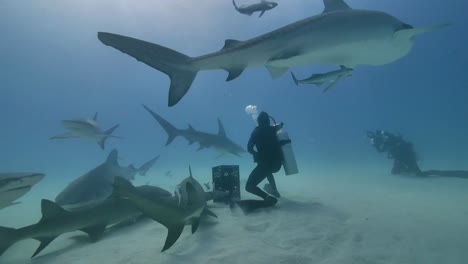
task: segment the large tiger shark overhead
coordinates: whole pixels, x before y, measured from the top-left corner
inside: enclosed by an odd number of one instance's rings
[[[191,57],[165,47],[145,41],[110,33],[99,32],[98,37],[103,44],[111,46],[168,75],[171,82],[169,92],[168,106],[175,106],[187,92],[196,76],[199,70],[224,69],[230,73],[225,81],[230,81],[240,76],[247,67],[256,66],[266,66],[271,75],[274,79],[280,77],[291,67],[312,64],[323,64],[342,65],[348,68],[353,68],[358,65],[383,65],[396,61],[409,53],[414,44],[414,39],[417,35],[447,25],[445,24],[420,28],[415,28],[384,12],[369,10],[359,10],[350,8],[344,0],[323,0],[325,8],[322,13],[296,22],[260,36],[244,41],[230,39],[226,40],[223,48],[219,51],[196,57]]]

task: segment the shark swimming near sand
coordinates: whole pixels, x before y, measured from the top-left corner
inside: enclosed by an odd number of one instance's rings
[[[0,255],[2,255],[10,246],[19,241],[31,238],[38,240],[41,243],[31,257],[33,258],[49,245],[53,240],[62,234],[79,230],[84,232],[89,235],[92,242],[97,241],[103,234],[108,226],[137,218],[143,214],[128,200],[111,196],[105,200],[92,206],[85,206],[79,209],[70,211],[63,208],[54,202],[44,199],[41,203],[42,218],[38,223],[18,229],[4,227],[0,227]],[[141,186],[136,188],[141,196],[153,202],[168,201],[168,203],[174,200],[171,193],[165,190],[155,186]]]
[[[116,137],[111,135],[115,129],[119,127],[118,124],[105,131],[102,131],[97,122],[97,112],[92,119],[75,119],[63,120],[62,123],[63,126],[68,132],[51,137],[50,139],[57,139],[80,138],[85,138],[90,139],[97,142],[101,149],[104,149],[105,145],[105,141],[110,137]]]
[[[170,203],[163,201],[152,201],[141,195],[141,192],[136,188],[126,179],[119,177],[116,178],[114,184],[114,193],[116,196],[129,199],[132,203],[146,215],[166,227],[168,232],[164,246],[162,251],[169,249],[179,238],[186,224],[189,223],[192,225],[192,234],[197,231],[199,224],[199,219],[204,213],[216,217],[215,214],[207,209],[206,204],[207,196],[199,182],[194,179],[190,170],[189,177],[183,180],[178,186],[179,204]]]
[[[370,65],[375,66],[391,63],[407,55],[414,46],[416,36],[445,26],[446,24],[417,28],[403,22],[391,15],[381,11],[353,9],[342,0],[323,0],[325,8],[321,14],[306,18],[260,36],[244,41],[230,39],[226,40],[223,48],[216,52],[196,57],[191,57],[166,47],[125,36],[102,32],[98,32],[98,39],[103,43],[131,56],[140,61],[168,75],[170,79],[168,106],[175,106],[188,91],[198,72],[202,70],[224,69],[229,73],[226,81],[237,79],[246,68],[256,66],[265,66],[274,79],[280,77],[292,67],[311,64],[343,65],[348,68],[354,68],[358,65]]]
[[[248,5],[237,6],[235,0],[231,0],[235,8],[239,13],[251,16],[254,12],[260,12],[259,18],[262,17],[265,12],[274,8],[278,5],[276,2],[268,2],[270,1],[261,0],[259,3]]]
[[[43,179],[45,175],[41,173],[0,173],[0,209],[19,203],[15,201],[30,191],[33,186]]]
[[[314,84],[320,86],[324,84],[324,83],[328,83],[328,85],[324,88],[323,92],[325,92],[332,88],[337,82],[341,80],[349,77],[352,76],[353,69],[348,68],[344,66],[340,66],[340,69],[321,74],[314,74],[308,78],[302,80],[298,80],[295,75],[291,71],[291,75],[296,85],[303,84]]]
[[[143,164],[139,169],[132,165],[125,167],[120,166],[118,162],[118,151],[114,149],[109,154],[105,162],[73,181],[55,198],[55,202],[60,205],[70,208],[98,200],[103,200],[109,197],[112,193],[112,186],[115,176],[121,176],[128,180],[133,180],[136,174],[144,176],[147,172],[155,163],[160,156],[156,157]]]
[[[240,146],[235,143],[227,137],[224,127],[220,120],[218,119],[219,130],[217,134],[213,134],[195,130],[190,124],[188,129],[179,129],[174,126],[169,122],[153,111],[144,105],[143,106],[154,118],[162,127],[168,135],[166,146],[168,145],[178,136],[184,137],[188,140],[190,145],[196,142],[199,144],[198,150],[201,150],[205,148],[213,148],[217,150],[222,153],[229,153],[239,157],[241,153],[242,155],[246,151]]]

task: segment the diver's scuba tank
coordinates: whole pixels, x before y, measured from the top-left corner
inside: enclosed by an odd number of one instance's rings
[[[291,175],[299,173],[292,146],[291,141],[288,134],[282,126],[282,122],[281,124],[277,124],[274,118],[270,117],[273,121],[276,127],[277,126],[281,126],[280,129],[276,132],[276,136],[279,143],[281,147],[281,150],[283,158],[283,167],[286,175]]]

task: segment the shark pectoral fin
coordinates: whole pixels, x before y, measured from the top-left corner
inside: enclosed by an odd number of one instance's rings
[[[41,242],[40,243],[39,247],[36,250],[31,257],[32,258],[33,258],[37,255],[51,243],[56,237],[42,237],[38,238],[34,238]]]
[[[346,10],[350,10],[351,8],[346,4],[344,0],[323,0],[325,7],[323,11],[323,13],[331,12],[335,11]]]
[[[263,10],[260,14],[258,18],[262,17],[263,15],[266,11],[267,10]]]
[[[197,230],[199,226],[200,220],[197,216],[196,218],[193,218],[192,221],[192,234],[194,234]]]
[[[177,241],[181,234],[185,226],[185,223],[177,223],[167,227],[168,229],[168,234],[163,248],[161,252],[163,252],[168,249]]]
[[[240,68],[226,69],[225,69],[229,74],[227,78],[226,77],[226,81],[230,81],[235,79],[239,77],[245,69],[245,67],[238,67]]]
[[[82,231],[89,235],[90,238],[92,242],[94,242],[100,239],[102,236],[104,232],[107,225],[108,224],[103,223],[101,224],[100,224],[82,229],[80,230]]]
[[[203,212],[203,214],[205,214],[211,216],[215,218],[218,218],[216,214],[208,209],[206,207]]]
[[[273,79],[276,79],[280,77],[286,72],[288,71],[288,68],[277,67],[266,65],[268,66],[266,66],[270,74]]]
[[[59,139],[74,138],[78,138],[78,136],[76,136],[71,133],[62,133],[64,134],[60,134],[49,138],[50,139]]]
[[[299,85],[299,81],[296,77],[292,71],[291,74],[293,80],[297,87]]]
[[[324,92],[326,92],[332,88],[337,82],[338,81],[334,81],[330,82],[330,84],[328,86],[327,85],[323,91]]]

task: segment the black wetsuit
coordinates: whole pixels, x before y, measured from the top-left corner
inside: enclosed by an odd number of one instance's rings
[[[257,185],[267,177],[274,190],[276,190],[276,184],[274,180],[273,173],[277,172],[281,168],[282,162],[282,156],[281,147],[276,137],[276,133],[280,126],[258,125],[252,133],[248,143],[248,150],[254,157],[254,161],[258,164],[251,173],[246,184],[246,191],[254,194],[266,199],[269,195],[257,186]],[[255,145],[257,151],[253,150]]]

